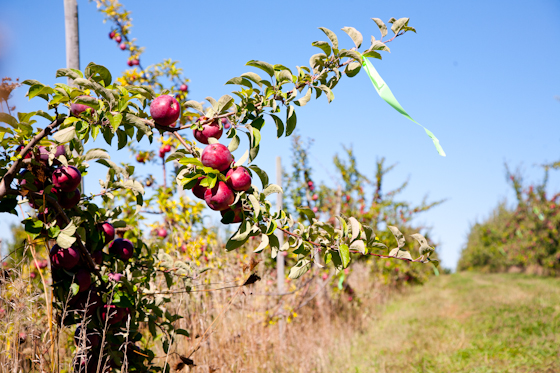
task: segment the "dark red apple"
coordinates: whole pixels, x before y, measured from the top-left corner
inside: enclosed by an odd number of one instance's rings
[[[221,121],[224,129],[228,129],[232,126],[231,125],[228,119],[223,117]]]
[[[128,60],[127,63],[129,67],[133,66],[133,64],[132,60]]]
[[[182,84],[179,89],[183,92],[186,92],[188,90],[188,86],[186,84]]]
[[[59,205],[64,209],[70,209],[74,207],[79,203],[81,198],[81,192],[77,189],[71,192],[64,192],[58,189],[53,187],[51,191],[55,194],[58,200]]]
[[[227,172],[226,176],[228,177],[227,183],[233,190],[238,191],[244,191],[248,190],[251,186],[251,176],[248,170],[244,167],[238,167],[231,169]]]
[[[171,146],[168,144],[164,145],[162,148],[163,152],[165,152],[166,153],[171,151]]]
[[[80,184],[81,180],[81,173],[76,167],[72,166],[64,166],[55,170],[53,174],[53,185],[62,191],[67,192],[71,192],[75,191]]]
[[[127,239],[118,238],[114,240],[109,244],[109,252],[114,255],[115,255],[124,261],[128,261],[132,257],[134,252],[134,248],[132,242]]]
[[[223,130],[220,126],[219,121],[213,121],[210,123],[205,124],[202,126],[202,130],[197,129],[193,129],[193,134],[196,140],[204,144],[209,144],[208,139],[212,137],[218,140],[222,135]],[[206,120],[206,118],[201,116],[200,121]]]
[[[162,238],[166,238],[168,233],[166,229],[162,227],[157,229],[157,235]]]
[[[121,322],[125,315],[125,309],[118,307],[114,305],[104,305],[101,312],[101,316],[104,323],[108,318],[108,323],[112,325]]]
[[[204,166],[213,168],[218,170],[222,172],[226,170],[230,166],[233,161],[233,157],[231,153],[227,147],[221,144],[216,143],[207,146],[202,153],[201,157],[201,161]]]
[[[168,126],[175,122],[179,118],[180,114],[180,106],[177,100],[171,96],[167,95],[161,95],[153,100],[150,106],[150,113],[155,122],[160,125],[164,126]]]
[[[207,189],[204,196],[205,201],[211,209],[219,211],[227,209],[234,202],[235,198],[234,194],[225,182],[220,181],[211,189]]]
[[[103,253],[101,250],[97,250],[99,251],[96,251],[91,255],[94,262],[95,263],[99,265],[101,265],[103,261]]]
[[[104,242],[105,244],[113,240],[115,236],[115,230],[113,226],[113,225],[108,222],[104,222],[99,225],[98,224],[98,229],[103,233],[104,237]]]
[[[79,286],[79,292],[83,292],[90,289],[91,283],[91,273],[86,269],[80,268],[75,275],[75,281]]]
[[[137,154],[136,159],[139,163],[145,163],[145,157],[143,155],[139,154]]]
[[[222,216],[222,223],[225,224],[230,224],[239,223],[243,221],[243,210],[241,206],[235,206],[234,208],[230,207],[220,212]]]
[[[78,251],[72,247],[67,249],[63,249],[59,246],[55,244],[50,251],[50,255],[51,263],[53,267],[63,268],[69,270],[76,266],[80,260],[80,255]]]
[[[47,162],[49,158],[49,150],[44,146],[39,146],[38,148],[40,161],[45,162]],[[58,145],[56,149],[54,156],[57,158],[62,155],[65,155],[65,149],[64,145]],[[86,105],[81,105],[84,106]]]
[[[117,43],[121,43],[122,39],[123,38],[119,35],[114,38],[114,39]]]
[[[115,37],[116,33],[117,32],[113,30],[113,32],[112,30],[109,34],[109,38],[112,39]]]
[[[198,198],[200,199],[204,199],[205,198],[204,195],[207,189],[206,187],[200,185],[201,180],[205,178],[203,177],[199,177],[197,182],[192,189],[193,194]]]
[[[133,65],[139,65],[139,63],[140,63],[138,59],[133,59],[132,62]]]
[[[72,103],[70,109],[71,114],[74,116],[79,116],[80,114],[81,113],[92,107],[86,106],[88,105]],[[83,97],[89,97],[91,96],[84,95],[82,96],[78,96],[78,98]]]

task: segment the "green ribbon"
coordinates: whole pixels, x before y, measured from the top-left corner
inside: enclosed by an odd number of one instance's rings
[[[383,99],[396,110],[404,116],[424,129],[427,134],[432,140],[439,154],[440,155],[445,157],[446,155],[439,142],[439,141],[432,132],[414,120],[403,108],[397,100],[386,83],[384,81],[378,73],[367,57],[363,57],[363,65],[377,92],[380,96]]]

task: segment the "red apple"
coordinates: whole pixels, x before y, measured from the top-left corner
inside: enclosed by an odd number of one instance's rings
[[[216,169],[220,171],[224,171],[230,166],[233,161],[233,157],[231,153],[227,147],[221,144],[216,143],[207,146],[203,151],[201,157],[201,161],[204,166],[209,167]]]
[[[218,140],[222,135],[223,130],[217,121],[213,121],[210,123],[205,124],[202,126],[202,130],[197,129],[193,129],[193,134],[196,140],[204,144],[209,144],[208,139],[212,137]],[[206,120],[206,117],[201,117],[199,121]]]
[[[116,33],[117,32],[113,30],[113,32],[112,30],[109,34],[109,38],[112,39],[115,37]]]
[[[222,124],[225,129],[229,129],[231,126],[231,125],[228,119],[226,118],[222,118],[221,121]]]
[[[52,188],[52,192],[56,195],[59,205],[64,209],[70,209],[74,207],[79,203],[81,198],[81,192],[77,189],[71,192],[64,192],[56,188]]]
[[[99,225],[98,224],[98,229],[103,233],[104,237],[104,242],[105,244],[113,240],[115,236],[115,230],[113,226],[113,225],[108,222],[104,222]]]
[[[114,39],[117,43],[121,43],[122,39],[121,35],[119,35],[114,38]]]
[[[45,162],[47,162],[49,158],[49,150],[44,146],[39,146],[38,148],[40,161]],[[58,145],[56,149],[54,156],[57,158],[62,155],[65,155],[65,149],[64,145]],[[81,105],[84,106],[86,105]]]
[[[70,109],[71,114],[76,117],[80,115],[80,114],[88,109],[91,109],[91,107],[87,106],[88,105],[72,103]],[[82,96],[78,96],[78,98],[83,97],[89,97],[91,96],[83,95]]]
[[[315,214],[316,213],[318,212],[318,208],[317,207],[313,207],[312,210]]]
[[[127,63],[129,67],[133,66],[133,64],[132,60],[128,60]]]
[[[319,197],[317,196],[319,195],[315,194],[312,196],[312,199],[313,201],[317,201]]]
[[[211,209],[219,211],[227,209],[234,202],[235,198],[234,194],[225,182],[220,181],[211,189],[206,189],[204,197],[205,201]]]
[[[31,272],[30,274],[30,278],[32,279],[36,278],[37,274],[36,272]]]
[[[139,163],[145,163],[145,157],[143,155],[139,154],[137,154],[136,159]]]
[[[125,43],[121,43],[119,46],[119,47],[121,50],[125,50],[126,49],[126,45]]]
[[[72,166],[64,166],[55,170],[53,174],[53,185],[57,188],[65,192],[72,192],[76,190],[79,185],[81,181],[81,173],[76,167]]]
[[[164,158],[166,153],[162,150],[164,149],[160,149],[159,152],[159,156],[160,158]]]
[[[133,59],[132,62],[133,65],[139,65],[139,63],[140,63],[138,59]]]
[[[165,152],[166,153],[171,151],[171,146],[168,144],[164,145],[162,148],[163,152]]]
[[[200,185],[201,180],[205,178],[203,177],[199,177],[197,182],[192,189],[193,194],[198,198],[200,199],[204,199],[205,198],[204,196],[207,189],[206,187]]]
[[[75,276],[75,281],[79,286],[79,292],[83,292],[89,289],[91,285],[91,273],[87,270],[82,268],[77,271],[77,272]]]
[[[236,191],[244,191],[248,190],[251,186],[251,175],[245,167],[238,167],[231,169],[227,172],[226,176],[230,178],[226,181],[229,187]]]
[[[134,252],[134,248],[132,242],[127,239],[118,238],[114,240],[109,244],[109,252],[114,255],[115,255],[124,261],[128,261],[133,256]]]
[[[184,92],[186,92],[188,90],[188,86],[186,84],[182,84],[179,89]]]
[[[176,99],[171,96],[167,95],[161,95],[153,100],[150,106],[150,113],[155,122],[160,125],[164,126],[168,126],[173,123],[179,118],[180,114],[180,106]]]
[[[166,229],[162,227],[157,229],[157,235],[162,238],[166,238],[168,233]]]
[[[67,249],[63,249],[55,244],[50,251],[50,255],[51,263],[53,267],[63,268],[69,270],[76,266],[80,260],[80,255],[78,251],[72,247]]]

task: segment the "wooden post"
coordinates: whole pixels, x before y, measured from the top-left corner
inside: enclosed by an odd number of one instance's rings
[[[66,68],[80,69],[79,44],[78,14],[77,0],[64,0],[64,6],[65,27],[66,45]],[[72,85],[73,83],[72,79],[68,77],[68,85]]]
[[[277,290],[278,294],[283,294],[285,291],[285,268],[284,270],[285,264],[284,257],[280,251],[276,257],[277,265]],[[286,325],[286,321],[283,315],[281,315],[278,322],[279,330],[279,341],[282,349],[285,345],[284,337]],[[277,185],[282,186],[282,171],[281,158],[279,155],[276,160],[276,173]],[[276,207],[279,212],[283,207],[283,195],[279,192],[277,196]],[[278,238],[280,247],[282,247],[284,240],[283,233],[279,230],[276,231]],[[283,307],[283,301],[281,301],[280,306],[281,310]]]

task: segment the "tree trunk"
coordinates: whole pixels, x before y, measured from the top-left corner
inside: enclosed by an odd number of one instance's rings
[[[65,29],[66,43],[66,68],[80,69],[79,46],[78,14],[77,0],[63,0],[64,2]],[[72,79],[68,77],[68,84],[72,86],[73,82]]]

